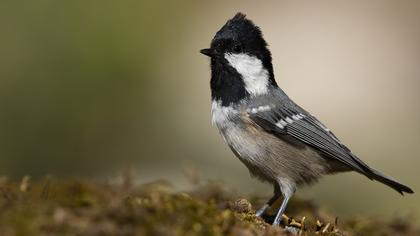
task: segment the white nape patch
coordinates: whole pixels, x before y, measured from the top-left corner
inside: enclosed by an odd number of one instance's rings
[[[227,122],[231,116],[238,114],[238,111],[232,107],[230,106],[223,106],[221,105],[221,101],[217,101],[213,100],[212,103],[211,114],[212,112],[212,124],[215,125],[220,126]]]
[[[247,92],[254,96],[263,94],[267,94],[268,90],[269,76],[268,71],[264,67],[261,60],[256,57],[252,56],[242,53],[239,54],[225,53],[225,58],[233,68],[235,68],[239,74],[241,74],[245,84],[245,88]]]
[[[291,117],[293,118],[287,117],[283,120],[284,119],[282,119],[275,124],[278,127],[283,129],[285,127],[289,124],[292,124],[294,122],[304,118],[306,116],[302,114],[296,114]]]

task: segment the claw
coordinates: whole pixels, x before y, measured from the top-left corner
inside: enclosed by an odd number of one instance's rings
[[[290,218],[285,214],[283,214],[282,217],[282,221],[285,226],[287,226],[289,224],[290,220]]]

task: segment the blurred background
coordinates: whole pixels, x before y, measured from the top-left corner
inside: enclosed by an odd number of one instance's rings
[[[0,175],[20,179],[22,175],[43,176],[47,174],[65,177],[81,176],[103,178],[128,168],[135,172],[139,182],[168,179],[181,189],[189,183],[184,173],[196,172],[202,179],[219,181],[241,193],[269,196],[272,191],[271,187],[250,178],[247,169],[236,158],[222,140],[210,122],[209,59],[198,53],[199,49],[207,47],[217,30],[238,11],[244,12],[261,27],[272,51],[276,78],[279,84],[293,99],[315,115],[327,125],[358,155],[369,164],[400,180],[418,192],[420,186],[419,179],[420,157],[417,148],[420,142],[420,1],[266,1],[260,4],[253,1],[98,1],[55,1],[51,0],[25,1],[0,1]],[[322,179],[319,184],[297,191],[300,197],[313,200],[339,216],[363,214],[382,215],[414,213],[420,210],[420,198],[418,194],[402,197],[391,189],[356,174],[343,174]]]

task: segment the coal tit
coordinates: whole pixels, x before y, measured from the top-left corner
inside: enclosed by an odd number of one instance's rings
[[[238,13],[223,26],[216,34],[211,43],[211,47],[199,52],[210,57],[211,63],[212,122],[218,129],[224,140],[235,154],[247,167],[252,175],[264,181],[271,183],[274,187],[274,195],[256,214],[261,217],[276,199],[283,196],[283,200],[272,225],[279,225],[287,204],[298,186],[313,183],[323,175],[349,171],[355,171],[369,178],[380,182],[392,188],[400,193],[414,193],[410,188],[368,166],[347,148],[330,130],[317,119],[290,99],[277,84],[274,78],[271,55],[260,29],[242,13]]]

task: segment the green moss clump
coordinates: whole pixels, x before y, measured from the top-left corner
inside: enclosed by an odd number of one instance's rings
[[[260,218],[256,217],[254,209],[250,202],[256,205],[262,205],[260,198],[254,197],[249,201],[225,190],[219,185],[215,184],[197,185],[194,190],[187,192],[175,192],[167,181],[159,181],[139,186],[134,186],[126,181],[122,184],[99,183],[91,180],[64,180],[54,179],[50,177],[32,182],[26,176],[21,183],[9,182],[4,180],[0,182],[0,235],[112,235],[245,235],[290,235],[292,231],[300,235],[420,235],[419,229],[407,218],[397,218],[388,220],[367,218],[351,218],[338,225],[334,217],[322,211],[312,203],[293,198],[289,206],[289,217],[284,216],[283,227],[273,227]]]

